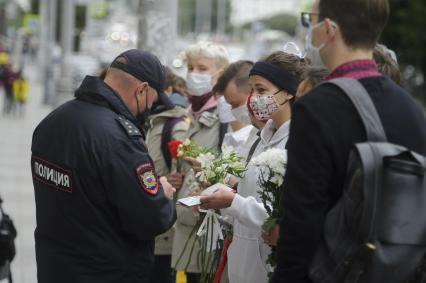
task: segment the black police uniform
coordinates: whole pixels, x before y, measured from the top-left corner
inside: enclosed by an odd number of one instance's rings
[[[35,232],[38,279],[39,283],[74,283],[145,282],[153,263],[154,237],[168,230],[175,221],[176,217],[174,204],[164,194],[143,140],[142,132],[136,127],[137,121],[116,92],[99,78],[87,76],[77,91],[75,99],[66,103],[47,116],[38,126],[33,135],[31,164],[35,191],[37,224]]]

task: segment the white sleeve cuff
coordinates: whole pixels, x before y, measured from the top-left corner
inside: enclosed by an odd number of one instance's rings
[[[241,196],[237,193],[234,198],[232,202],[230,207],[226,209],[226,213],[231,216],[237,218],[238,218],[239,214],[242,212],[244,204],[246,200],[245,198]]]

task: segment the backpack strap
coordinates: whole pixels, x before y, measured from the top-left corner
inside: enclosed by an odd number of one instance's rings
[[[326,82],[323,84],[332,84],[338,86],[347,96],[351,100],[357,111],[363,123],[365,128],[368,141],[384,142],[387,140],[385,132],[379,116],[375,107],[368,93],[362,84],[357,80],[350,78],[338,78]]]
[[[168,144],[172,139],[172,132],[175,125],[180,122],[183,121],[183,117],[174,117],[166,120],[162,131],[161,142],[161,150],[167,166],[170,172],[172,164],[172,157],[169,150],[168,145]]]

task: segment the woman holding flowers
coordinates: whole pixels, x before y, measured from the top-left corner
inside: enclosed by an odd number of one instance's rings
[[[218,103],[212,91],[213,86],[215,85],[218,78],[229,63],[227,53],[224,47],[210,42],[200,42],[189,47],[186,53],[188,67],[187,80],[187,85],[190,95],[189,100],[190,104],[190,116],[191,120],[190,127],[186,137],[201,146],[216,151],[220,151],[221,129],[221,125],[218,117],[217,108]],[[199,282],[200,266],[197,259],[200,251],[200,245],[197,243],[195,235],[190,234],[198,220],[198,213],[185,207],[177,206],[177,220],[175,228],[174,243],[172,255],[172,266],[179,270],[185,270],[187,274],[188,283],[195,282]],[[196,193],[198,187],[193,170],[189,164],[183,164],[184,178],[182,186],[178,192],[178,199],[183,198]],[[189,248],[185,249],[184,245],[190,237]],[[180,173],[176,173],[179,178]]]
[[[266,262],[271,250],[261,239],[262,226],[268,217],[267,209],[261,199],[262,188],[259,181],[259,170],[255,164],[249,163],[244,176],[238,185],[237,194],[233,193],[229,188],[221,188],[210,196],[201,197],[202,208],[208,209],[212,208],[216,209],[223,208],[222,213],[231,216],[233,220],[233,239],[228,252],[228,274],[230,283],[256,282],[260,283],[268,281],[268,273],[273,270]],[[279,51],[273,53],[262,61],[258,61],[251,70],[249,80],[251,91],[248,100],[249,111],[259,120],[267,122],[260,135],[260,140],[253,154],[253,159],[269,149],[279,149],[284,150],[288,138],[291,113],[291,105],[294,101],[297,88],[304,70],[305,64],[304,60],[295,55]],[[283,163],[281,168],[275,168],[283,177],[285,169]]]

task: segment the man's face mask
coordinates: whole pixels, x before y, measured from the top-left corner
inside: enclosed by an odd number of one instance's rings
[[[217,107],[219,119],[221,123],[227,123],[235,121],[236,119],[232,113],[231,111],[232,107],[231,105],[227,103],[224,97],[225,96],[220,96],[218,100],[218,104]]]
[[[251,124],[251,120],[249,114],[246,104],[245,104],[231,110],[231,111],[234,117],[239,121],[246,125],[250,125]]]
[[[325,24],[325,23],[326,22],[322,21],[310,27],[309,27],[305,42],[306,46],[305,45],[306,53],[306,57],[310,59],[312,65],[315,66],[324,66],[324,63],[321,57],[320,52],[326,45],[328,43],[328,39],[317,47],[314,46],[312,41],[313,39],[313,30],[318,28]],[[337,24],[331,21],[331,25],[336,29],[337,29]],[[333,37],[335,34],[334,32]]]
[[[140,96],[136,95],[137,105],[137,111],[136,118],[141,125],[145,124],[146,120],[147,122],[151,111],[151,107],[148,107],[148,93],[147,89],[144,93],[145,101],[145,108],[142,112],[140,109],[139,97]]]

